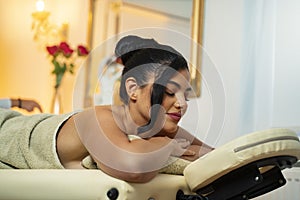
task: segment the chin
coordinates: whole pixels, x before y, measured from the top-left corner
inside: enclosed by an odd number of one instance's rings
[[[175,125],[170,125],[166,124],[163,129],[167,136],[174,136],[177,132],[178,128],[177,124]]]

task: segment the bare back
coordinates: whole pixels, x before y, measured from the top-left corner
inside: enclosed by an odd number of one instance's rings
[[[85,115],[89,110],[85,110],[73,116],[66,121],[61,128],[58,134],[57,139],[57,149],[58,155],[62,164],[66,168],[82,168],[81,162],[89,153],[86,148],[82,143],[76,126],[76,120],[80,120],[84,119],[89,120],[88,116],[81,119],[81,116]],[[90,109],[95,109],[97,119],[98,123],[101,127],[103,134],[111,141],[116,145],[121,147],[124,146],[123,144],[128,142],[128,138],[121,129],[120,126],[124,127],[123,124],[116,124],[116,119],[117,117],[119,122],[123,122],[124,114],[123,109],[119,109],[121,112],[113,112],[116,114],[112,114],[111,106],[97,106]],[[99,145],[101,145],[101,141],[99,141]],[[85,133],[79,133],[82,135]]]

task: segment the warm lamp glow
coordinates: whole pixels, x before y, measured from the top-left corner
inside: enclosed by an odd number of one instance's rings
[[[37,0],[36,3],[36,11],[32,13],[33,20],[32,25],[32,29],[34,33],[33,39],[38,42],[43,46],[47,46],[45,45],[51,43],[56,43],[61,41],[65,41],[67,40],[68,30],[68,25],[69,24],[65,23],[60,26],[50,23],[49,19],[50,13],[51,12],[45,11],[45,4],[43,0]]]
[[[39,13],[40,12],[44,11],[45,5],[44,1],[42,0],[37,0],[36,3],[36,9]]]

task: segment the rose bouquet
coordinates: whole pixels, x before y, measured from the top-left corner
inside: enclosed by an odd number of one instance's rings
[[[74,51],[69,45],[67,42],[62,42],[58,45],[48,46],[46,48],[48,53],[51,58],[51,61],[54,66],[54,68],[52,72],[56,77],[55,86],[56,90],[61,84],[61,82],[63,77],[66,72],[70,72],[72,75],[74,72],[74,68],[76,59],[79,57],[83,57],[87,56],[89,52],[86,46],[80,45],[77,46],[76,53]]]

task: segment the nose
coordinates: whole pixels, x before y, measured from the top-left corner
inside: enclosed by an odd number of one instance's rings
[[[181,95],[177,94],[179,95],[176,95],[177,99],[174,105],[177,109],[185,110],[187,109],[187,105],[188,105],[184,95],[183,94]]]

